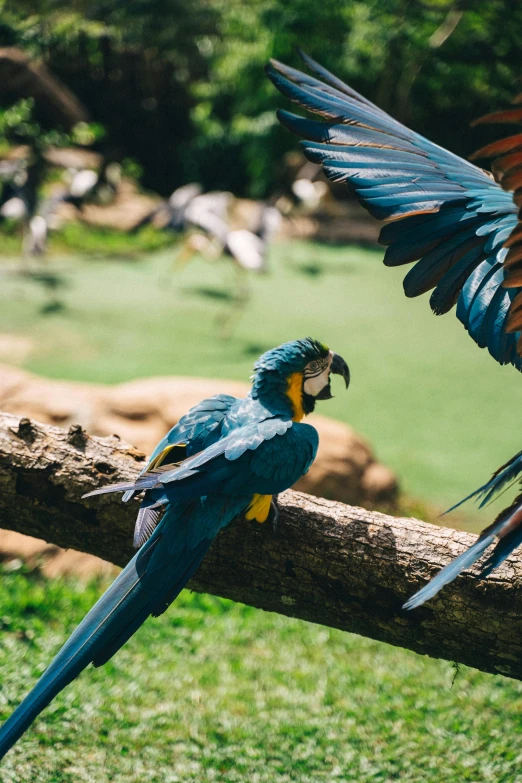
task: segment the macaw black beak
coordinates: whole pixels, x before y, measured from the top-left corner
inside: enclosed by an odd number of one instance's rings
[[[344,379],[346,387],[347,389],[349,387],[350,379],[350,374],[348,366],[344,359],[339,355],[334,352],[330,368],[330,373],[341,375]]]

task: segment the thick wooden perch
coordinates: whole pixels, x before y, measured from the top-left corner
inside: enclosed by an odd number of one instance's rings
[[[213,593],[262,608],[364,635],[419,652],[522,679],[522,557],[516,554],[486,581],[465,574],[428,605],[409,613],[401,609],[402,602],[433,574],[474,540],[472,535],[410,519],[401,519],[289,491],[280,497],[281,513],[278,528],[239,520],[220,536],[190,585],[191,589]],[[144,455],[116,438],[90,438],[78,427],[67,431],[0,413],[0,526],[93,554],[123,566],[133,554],[131,543],[137,503],[121,504],[120,497],[110,495],[81,500],[82,494],[102,484],[131,479],[144,464]]]

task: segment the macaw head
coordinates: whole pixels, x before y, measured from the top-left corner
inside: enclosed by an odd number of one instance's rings
[[[330,379],[331,373],[341,375],[344,379],[347,389],[351,380],[348,366],[343,358],[333,352],[324,344],[311,338],[306,338],[286,343],[263,354],[255,365],[254,370],[252,395],[269,407],[279,409],[283,408],[290,409],[293,419],[298,421],[313,411],[317,400],[325,400],[332,398]]]

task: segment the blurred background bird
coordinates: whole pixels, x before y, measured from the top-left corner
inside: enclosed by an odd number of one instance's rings
[[[45,252],[46,238],[46,227],[43,220],[38,218],[37,214],[39,201],[38,190],[42,176],[43,162],[39,156],[31,156],[25,159],[4,162],[0,174],[2,189],[0,200],[0,221],[11,221],[20,226],[22,238],[22,257],[26,259],[31,256],[40,256]]]
[[[268,254],[271,243],[281,224],[281,214],[277,208],[260,202],[255,204],[255,209],[246,216],[237,213],[236,201],[231,193],[218,191],[205,193],[199,183],[189,183],[175,190],[167,200],[163,201],[135,224],[130,233],[135,233],[151,223],[161,229],[184,234],[180,248],[174,259],[173,268],[180,271],[198,254],[211,263],[223,257],[233,263],[236,279],[236,288],[232,309],[219,319],[223,335],[228,337],[233,322],[249,301],[250,295],[248,276],[250,272],[263,273],[268,272]]]
[[[189,411],[156,447],[147,466],[135,482],[105,487],[88,494],[95,495],[111,492],[125,492],[123,500],[130,500],[136,493],[145,492],[136,523],[134,542],[139,551],[70,637],[31,692],[0,730],[0,759],[4,755],[51,700],[90,663],[98,667],[110,659],[150,615],[158,616],[166,610],[197,569],[218,532],[239,516],[262,523],[267,520],[277,494],[293,485],[310,467],[316,456],[319,435],[313,426],[301,423],[302,418],[314,410],[316,401],[331,399],[330,375],[341,374],[348,388],[350,375],[346,362],[321,342],[307,338],[284,344],[262,355],[255,366],[251,393],[241,399],[222,394],[201,402]]]
[[[522,368],[522,227],[518,214],[522,203],[522,134],[518,134],[486,145],[472,157],[493,159],[491,174],[420,136],[387,114],[301,51],[301,57],[314,76],[308,75],[272,59],[266,73],[280,92],[299,106],[325,119],[326,123],[309,119],[281,110],[277,113],[282,124],[303,139],[300,143],[308,160],[321,165],[328,179],[345,184],[372,216],[387,223],[380,233],[380,243],[387,246],[384,263],[391,267],[416,262],[404,279],[404,291],[411,298],[432,290],[430,304],[435,314],[444,314],[457,304],[457,316],[478,345],[487,349],[496,362]],[[421,605],[478,559],[496,541],[497,545],[480,570],[484,577],[507,558],[522,541],[522,494],[483,531],[475,544],[445,568],[404,605],[408,610]],[[490,481],[464,499],[479,498],[482,506],[522,475],[522,451],[496,472]],[[478,123],[522,123],[522,108],[515,108],[484,116]]]
[[[42,180],[49,163],[44,155],[37,154],[24,159],[3,162],[0,172],[2,188],[0,199],[0,221],[8,220],[20,225],[22,234],[22,256],[25,260],[45,256],[49,231],[62,226],[59,211],[62,204],[70,204],[80,212],[85,205],[95,200],[108,200],[116,193],[120,179],[119,165],[104,160],[99,170],[66,168],[60,184],[48,193],[41,193]]]

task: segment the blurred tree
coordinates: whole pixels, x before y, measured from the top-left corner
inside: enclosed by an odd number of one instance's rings
[[[277,0],[255,0],[246,6],[221,0],[213,0],[219,11],[219,37],[208,42],[211,79],[194,90],[200,99],[192,114],[199,131],[190,150],[200,168],[199,178],[203,181],[207,172],[217,169],[224,150],[228,154],[227,166],[220,165],[221,184],[256,195],[264,194],[277,180],[282,153],[296,146],[276,123],[273,110],[282,102],[266,84],[261,66],[271,56],[299,66],[294,50],[298,45],[382,107],[437,142],[467,156],[478,144],[467,128],[474,118],[508,102],[517,88],[520,37],[522,33],[522,5],[516,0],[326,0],[319,3],[303,0],[282,3]]]
[[[16,45],[42,58],[88,107],[91,114],[107,128],[103,153],[112,158],[135,157],[142,165],[145,185],[165,193],[184,179],[179,148],[180,142],[192,136],[190,113],[193,101],[190,91],[190,83],[207,76],[207,65],[198,48],[199,37],[214,31],[214,12],[205,0],[129,0],[124,4],[108,0],[31,1],[23,0],[0,0],[0,45]]]
[[[461,154],[468,154],[480,140],[467,132],[471,119],[505,104],[517,90],[519,43],[522,36],[522,4],[517,0],[251,0],[129,0],[0,0],[0,45],[17,45],[41,56],[107,128],[106,143],[143,164],[143,184],[165,193],[185,181],[198,180],[207,188],[223,188],[255,196],[265,195],[277,185],[283,154],[296,144],[277,124],[273,111],[281,101],[264,77],[263,66],[270,55],[297,64],[294,48],[298,45],[380,105],[435,141]]]

